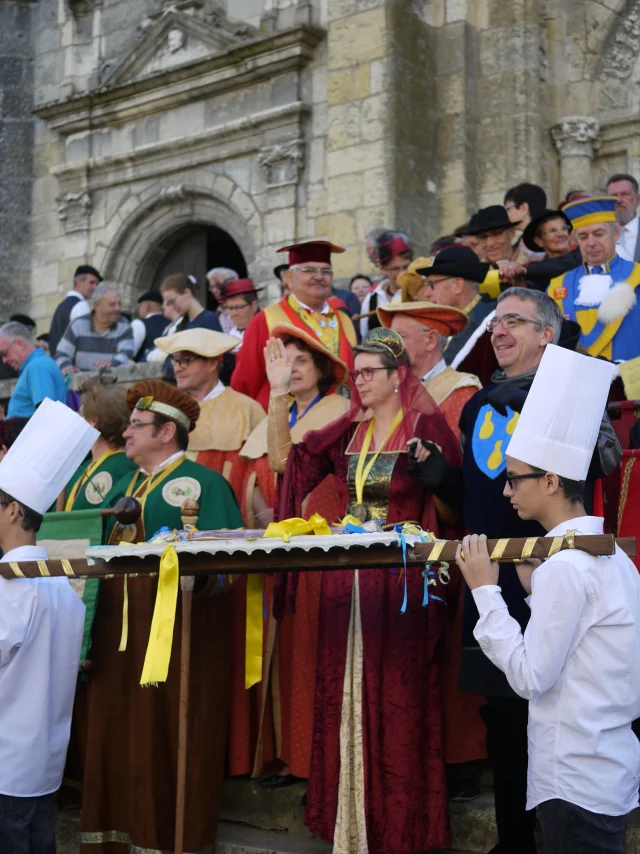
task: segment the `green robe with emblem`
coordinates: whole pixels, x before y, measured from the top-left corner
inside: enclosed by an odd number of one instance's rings
[[[157,590],[157,579],[133,578],[128,580],[128,639],[126,651],[118,652],[122,628],[124,580],[114,579],[103,582],[94,628],[92,654],[93,665],[89,687],[89,723],[84,770],[84,792],[81,823],[81,854],[117,854],[140,850],[148,854],[173,850],[177,767],[181,602],[179,593],[168,679],[156,687],[141,688],[140,683]],[[197,581],[193,597],[184,851],[199,852],[213,846],[217,830],[220,793],[224,771],[230,680],[231,598],[228,592],[218,593],[217,576],[207,584]],[[196,499],[200,505],[199,529],[237,528],[244,525],[233,490],[221,475],[185,458],[176,468],[145,497],[143,519],[147,538],[162,527],[181,528],[180,507],[186,498]],[[112,490],[106,501],[111,506],[130,489],[132,476],[125,476]]]
[[[131,477],[136,469],[135,464],[127,458],[124,450],[119,450],[106,458],[88,479],[85,474],[91,464],[91,460],[84,463],[76,470],[66,489],[67,498],[71,495],[77,482],[83,477],[83,480],[73,502],[72,510],[96,509],[102,506],[115,485],[125,476]]]

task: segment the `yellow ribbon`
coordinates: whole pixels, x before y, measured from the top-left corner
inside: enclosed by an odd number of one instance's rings
[[[105,452],[97,459],[90,464],[83,473],[79,476],[72,489],[70,494],[66,500],[64,511],[71,511],[81,488],[90,481],[93,475],[106,459],[118,452],[116,449],[110,449]]]
[[[245,646],[245,689],[249,688],[261,681],[263,662],[263,632],[264,622],[263,617],[264,603],[263,583],[262,576],[255,574],[249,574],[247,580]],[[319,535],[331,535],[331,530],[326,520],[319,514],[314,514],[308,521],[302,518],[292,518],[269,524],[263,535],[266,538],[280,538],[287,543],[291,537],[310,534]]]
[[[363,505],[364,487],[367,478],[378,457],[385,445],[402,421],[403,413],[402,407],[397,413],[390,427],[379,448],[376,450],[371,459],[365,466],[365,461],[369,451],[372,439],[375,422],[373,417],[369,423],[358,458],[355,475],[355,480],[356,502]]]
[[[309,534],[322,535],[330,535],[331,531],[330,527],[325,519],[319,514],[314,514],[308,521],[301,518],[295,517],[277,522],[273,522],[269,524],[263,535],[264,538],[282,538],[284,542],[288,542],[291,537]]]
[[[140,684],[146,686],[166,681],[169,667],[175,621],[179,579],[179,565],[177,552],[173,545],[167,545],[163,552],[160,562],[157,592],[149,639]]]
[[[246,603],[245,669],[245,688],[248,689],[262,680],[263,652],[263,577],[258,574],[249,574],[247,578]]]

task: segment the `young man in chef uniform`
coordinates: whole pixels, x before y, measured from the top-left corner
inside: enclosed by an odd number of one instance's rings
[[[531,618],[523,635],[518,623],[510,616],[497,585],[498,566],[490,560],[485,536],[466,536],[456,558],[476,601],[480,617],[473,632],[486,656],[503,671],[515,693],[529,701],[529,759],[527,809],[537,808],[548,854],[623,854],[628,813],[637,806],[640,775],[640,745],[630,726],[640,715],[640,576],[630,559],[617,548],[611,557],[593,557],[579,550],[561,550],[535,568],[532,561],[517,567],[520,580],[530,596]],[[583,489],[606,402],[613,371],[612,364],[548,344],[507,451],[507,484],[504,489],[521,518],[540,521],[550,537],[603,533],[603,519],[586,515],[583,503]]]

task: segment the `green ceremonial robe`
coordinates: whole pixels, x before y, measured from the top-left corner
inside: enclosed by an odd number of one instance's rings
[[[125,476],[131,477],[136,469],[135,464],[127,458],[124,450],[119,450],[105,459],[87,479],[85,473],[91,464],[91,460],[82,464],[76,471],[66,489],[66,497],[70,496],[80,478],[85,481],[81,484],[73,503],[72,510],[96,509],[103,506],[105,500],[115,485]]]
[[[181,611],[181,598],[179,593],[168,679],[156,687],[141,688],[140,681],[156,597],[157,579],[131,578],[128,582],[128,641],[126,651],[118,652],[122,627],[124,580],[116,579],[103,581],[93,635],[91,679],[89,683],[89,723],[85,764],[81,833],[81,854],[126,854],[130,851],[159,852],[173,850],[174,841],[178,735],[178,717]],[[184,852],[209,851],[215,840],[224,767],[230,683],[231,594],[211,595],[218,588],[214,577],[211,585],[196,587],[193,598]],[[185,458],[176,469],[145,497],[143,520],[148,537],[165,525],[171,528],[181,528],[180,507],[186,497],[196,498],[200,506],[199,529],[239,528],[244,524],[232,489],[221,475]],[[106,501],[111,505],[127,491],[132,477],[126,476],[113,489]]]

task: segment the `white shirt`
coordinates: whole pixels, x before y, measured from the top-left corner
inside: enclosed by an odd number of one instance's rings
[[[530,701],[528,731],[529,753],[527,810],[550,799],[561,799],[595,813],[610,815],[625,815],[638,805],[638,785],[640,778],[640,744],[631,729],[631,722],[640,715],[640,576],[631,560],[617,548],[614,556],[597,558],[578,551],[561,551],[542,564],[532,575],[531,618],[523,636],[519,625],[509,614],[498,586],[487,585],[472,591],[480,615],[474,634],[486,656],[505,673],[514,692]],[[587,534],[603,533],[603,519],[594,517],[579,517],[551,529],[548,536],[563,535],[568,529]]]
[[[75,290],[72,290],[67,293],[67,296],[74,296],[78,297],[78,300],[71,310],[70,315],[69,323],[75,320],[79,317],[89,314],[91,310],[88,302],[84,296]]]
[[[146,327],[142,319],[138,318],[134,318],[131,322],[131,329],[133,334],[134,344],[134,356],[137,356],[144,342],[146,335]]]
[[[423,376],[421,382],[425,383],[434,378],[443,372],[447,366],[443,357],[434,367]]]
[[[60,787],[66,758],[83,635],[85,607],[66,577],[41,579],[0,579],[0,794],[20,797],[35,797],[55,792]],[[38,560],[47,560],[46,549],[36,546],[24,546],[10,551],[2,557],[2,562]]]
[[[376,309],[390,303],[400,302],[402,298],[402,293],[400,287],[392,297],[390,297],[385,287],[389,280],[384,279],[371,291],[365,297],[361,306],[361,316],[371,311],[370,305],[372,296],[377,294],[377,302]],[[369,330],[370,317],[361,317],[359,322],[361,339],[365,337]]]
[[[638,235],[639,218],[636,216],[628,223],[622,227],[616,246],[617,253],[623,258],[630,261],[634,260],[636,246]]]
[[[185,455],[185,451],[178,451],[154,467],[150,473],[144,468],[140,467],[140,471],[144,474],[153,474],[163,468],[169,465],[181,457]]]
[[[225,387],[221,381],[219,380],[216,386],[203,398],[202,402],[216,398],[225,391]]]

